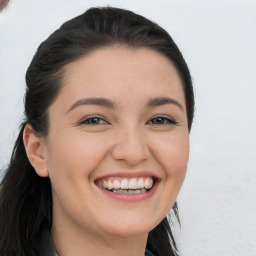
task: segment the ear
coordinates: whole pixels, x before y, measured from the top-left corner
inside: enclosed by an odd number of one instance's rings
[[[38,175],[42,177],[48,177],[48,171],[46,161],[44,157],[44,139],[36,134],[30,124],[27,124],[24,130],[23,135],[23,140],[27,156],[31,164],[35,170]]]

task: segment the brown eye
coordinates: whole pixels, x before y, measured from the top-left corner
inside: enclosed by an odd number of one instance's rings
[[[171,124],[169,125],[173,124],[175,125],[178,123],[170,118],[165,117],[161,116],[157,116],[159,117],[156,117],[152,119],[148,122],[147,123],[147,124],[160,125],[166,125]]]
[[[91,126],[95,125],[110,124],[107,121],[102,118],[98,117],[91,117],[87,118],[83,120],[78,124],[81,125],[93,125]]]

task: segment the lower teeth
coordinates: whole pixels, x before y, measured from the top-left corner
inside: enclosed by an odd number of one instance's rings
[[[111,192],[123,194],[138,194],[147,192],[147,190],[145,189],[131,190],[124,190],[121,189],[117,190],[110,190]]]

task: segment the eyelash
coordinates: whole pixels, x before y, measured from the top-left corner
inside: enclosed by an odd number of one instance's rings
[[[79,122],[78,125],[89,125],[93,126],[98,125],[109,124],[111,124],[104,119],[105,118],[94,116],[90,116],[92,117],[88,117]],[[93,122],[97,120],[99,122]],[[102,121],[105,123],[100,123]]]
[[[146,123],[148,126],[149,124],[156,125],[178,125],[178,123],[174,120],[168,117],[162,116],[157,116],[151,119],[147,122]],[[93,126],[107,124],[111,124],[104,119],[105,118],[94,116],[90,116],[92,117],[88,117],[79,122],[78,125],[89,125]],[[152,123],[156,121],[159,123]],[[160,124],[159,122],[160,120]]]
[[[150,124],[151,123],[153,125],[178,125],[178,123],[174,120],[168,117],[162,116],[157,116],[149,120],[146,124]],[[156,121],[158,118],[158,122],[159,122],[159,119],[161,123],[157,123],[152,123],[152,121]]]

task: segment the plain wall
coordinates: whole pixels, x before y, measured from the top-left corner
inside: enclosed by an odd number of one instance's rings
[[[130,9],[155,21],[169,32],[181,50],[190,68],[195,88],[196,110],[194,123],[191,134],[191,152],[187,175],[178,199],[182,228],[174,227],[177,242],[182,256],[256,256],[256,110],[256,1],[207,1],[163,0],[159,1],[137,0],[110,1],[56,0],[52,1],[12,0],[5,11],[0,14],[0,118],[1,122],[0,143],[0,168],[4,167],[8,162],[23,114],[23,96],[25,89],[25,72],[39,44],[65,21],[81,13],[89,7],[108,5]]]

